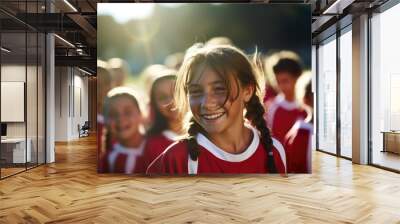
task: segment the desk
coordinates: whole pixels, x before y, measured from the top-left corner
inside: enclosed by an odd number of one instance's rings
[[[381,152],[390,152],[400,154],[400,131],[384,131],[380,133],[383,133],[383,151]]]
[[[28,137],[25,143],[25,138],[7,138],[5,139],[1,139],[1,148],[2,152],[1,153],[2,159],[6,159],[6,163],[20,163],[31,162],[31,148],[32,142],[30,138],[29,139]],[[25,151],[25,145],[27,141],[27,143],[26,152]]]

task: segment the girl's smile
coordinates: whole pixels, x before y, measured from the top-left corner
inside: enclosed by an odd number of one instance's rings
[[[224,115],[225,115],[225,112],[221,112],[219,113],[215,113],[203,114],[200,116],[206,120],[208,120],[212,121],[216,120],[220,118]]]

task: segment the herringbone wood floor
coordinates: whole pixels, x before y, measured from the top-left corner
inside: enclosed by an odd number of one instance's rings
[[[350,161],[336,158],[332,156],[317,152],[313,154],[313,175],[295,175],[285,178],[278,176],[249,175],[217,177],[168,177],[156,178],[115,175],[100,175],[96,173],[96,145],[95,138],[91,137],[67,144],[57,144],[56,151],[57,163],[40,167],[7,179],[0,181],[0,223],[178,223],[247,223],[251,222],[270,223],[400,223],[400,175],[368,166],[352,165]]]

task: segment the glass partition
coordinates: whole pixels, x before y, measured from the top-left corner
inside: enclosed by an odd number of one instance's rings
[[[339,37],[340,45],[340,105],[340,154],[345,157],[352,158],[352,35],[351,26]]]
[[[26,163],[31,161],[32,152],[29,147],[27,151],[26,132],[26,94],[27,56],[27,50],[26,45],[27,37],[25,32],[3,32],[1,35],[2,50],[1,65],[1,104],[0,108],[1,112],[2,134],[1,145],[2,167],[2,177],[4,177],[26,170]]]
[[[1,115],[1,132],[2,134],[0,148],[0,178],[4,178],[36,166],[45,163],[45,62],[46,55],[45,48],[45,35],[39,31],[16,19],[11,15],[0,12],[0,35],[1,55],[0,59],[1,103],[0,107]],[[31,13],[39,13],[43,12],[44,1],[31,1],[33,2],[20,1],[18,4],[17,14],[22,15],[26,12]],[[9,7],[13,7],[15,2],[1,2],[0,6]]]
[[[398,52],[400,52],[400,32],[396,28],[400,19],[400,4],[397,5],[379,14],[373,15],[371,22],[372,35],[371,40],[371,69],[372,67],[371,76],[371,119],[372,155],[372,164],[396,170],[400,170],[400,102],[399,98],[400,94],[400,64],[398,58]]]
[[[336,99],[337,95],[336,86],[336,38],[334,35],[324,43],[320,44],[318,48],[318,103],[318,141],[318,150],[336,154]]]

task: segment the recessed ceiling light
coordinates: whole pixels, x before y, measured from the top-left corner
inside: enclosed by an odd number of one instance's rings
[[[93,75],[91,73],[82,69],[78,67],[78,71],[79,70],[84,73],[90,76]]]
[[[56,34],[53,35],[65,43],[73,48],[75,48],[75,45],[74,45],[65,39],[60,36]]]
[[[73,11],[78,12],[78,10],[69,2],[67,1],[69,0],[64,0],[64,1]]]
[[[12,51],[4,47],[1,47],[1,51],[3,51],[7,53],[10,53]]]

